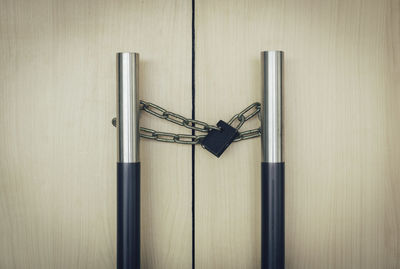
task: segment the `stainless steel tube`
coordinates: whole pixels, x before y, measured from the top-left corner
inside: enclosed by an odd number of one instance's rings
[[[262,152],[261,175],[261,250],[262,253],[261,260],[262,269],[285,269],[285,193],[284,174],[283,149],[282,145],[283,141],[282,114],[282,88],[283,52],[279,51],[266,51],[261,53],[262,71],[262,112],[261,116],[262,120]]]
[[[262,75],[262,108],[261,112],[262,126],[262,161],[265,162],[279,163],[284,161],[283,154],[283,137],[282,114],[282,83],[283,75],[282,77],[283,65],[283,51],[264,51],[261,53]]]
[[[139,150],[139,105],[140,103],[138,95],[138,67],[139,55],[136,53],[117,53],[117,121],[118,143],[117,184],[117,269],[140,269],[140,173]]]
[[[138,97],[139,87],[138,81],[139,65],[139,54],[127,52],[117,53],[117,127],[118,149],[118,162],[125,163],[130,163],[139,162],[139,108],[140,102]]]

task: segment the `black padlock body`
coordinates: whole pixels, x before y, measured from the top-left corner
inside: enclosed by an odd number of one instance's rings
[[[222,154],[238,135],[238,130],[234,128],[225,122],[221,120],[216,125],[222,130],[216,130],[212,129],[208,134],[202,141],[202,146],[217,157],[220,157]]]

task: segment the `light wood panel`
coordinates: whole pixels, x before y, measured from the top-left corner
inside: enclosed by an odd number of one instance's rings
[[[103,1],[0,0],[0,240],[0,268],[31,269],[116,268],[116,130],[110,124],[116,110],[116,51],[135,51],[140,53],[140,97],[187,115],[191,114],[191,1]],[[157,143],[141,140],[142,178],[142,268],[191,268],[191,147]],[[141,125],[162,130],[177,131],[177,128],[143,114]]]
[[[348,1],[342,0],[317,1],[313,0],[224,1],[196,1],[196,117],[205,121],[216,122],[220,119],[228,120],[233,114],[261,97],[260,50],[285,50],[285,107],[286,211],[286,268],[318,268],[353,269],[400,268],[400,141],[400,44],[400,2],[387,0]],[[260,140],[253,140],[232,145],[219,160],[203,150],[196,150],[195,224],[196,228],[196,268],[260,268]]]

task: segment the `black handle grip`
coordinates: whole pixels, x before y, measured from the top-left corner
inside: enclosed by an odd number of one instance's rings
[[[140,269],[140,163],[117,163],[117,269]]]
[[[284,203],[284,163],[266,163],[262,162],[262,181],[261,186],[262,190],[261,197],[262,202],[261,231],[262,269],[284,269],[285,265],[285,231],[284,212],[285,208]]]

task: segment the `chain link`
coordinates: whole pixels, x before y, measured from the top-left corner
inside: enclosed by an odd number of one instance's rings
[[[244,123],[256,115],[258,115],[260,111],[260,107],[261,107],[260,103],[254,103],[252,104],[243,110],[239,113],[233,116],[229,122],[227,123],[230,125],[231,125],[237,120],[239,121],[238,125],[234,128],[239,129],[240,129]],[[247,115],[245,114],[248,113]]]
[[[141,107],[140,109],[152,115],[157,117],[198,132],[207,133],[212,130],[221,130],[218,126],[208,124],[202,121],[187,118],[181,115],[169,111],[153,103],[140,100]],[[162,132],[156,131],[150,128],[140,127],[140,137],[163,142],[194,145],[198,143],[199,145],[206,135],[174,134],[175,133]],[[243,125],[247,121],[259,114],[261,107],[260,103],[255,102],[237,114],[232,117],[228,123],[230,125],[234,124],[236,120],[238,122],[235,128],[239,130]],[[261,135],[261,128],[254,129],[248,130],[239,133],[234,142],[245,140],[258,137]],[[112,122],[115,127],[116,125],[116,118],[114,118]]]
[[[155,130],[143,127],[140,127],[140,137],[157,141],[164,142],[183,144],[188,144],[192,145],[200,143],[201,139],[202,139],[207,135],[197,135],[181,134],[177,134],[162,132],[155,131]]]
[[[214,125],[210,125],[204,122],[197,120],[190,119],[178,114],[168,111],[161,107],[155,104],[140,100],[141,109],[150,114],[162,119],[169,121],[178,125],[186,127],[186,128],[201,132],[208,133],[211,129],[220,130],[220,128]]]

